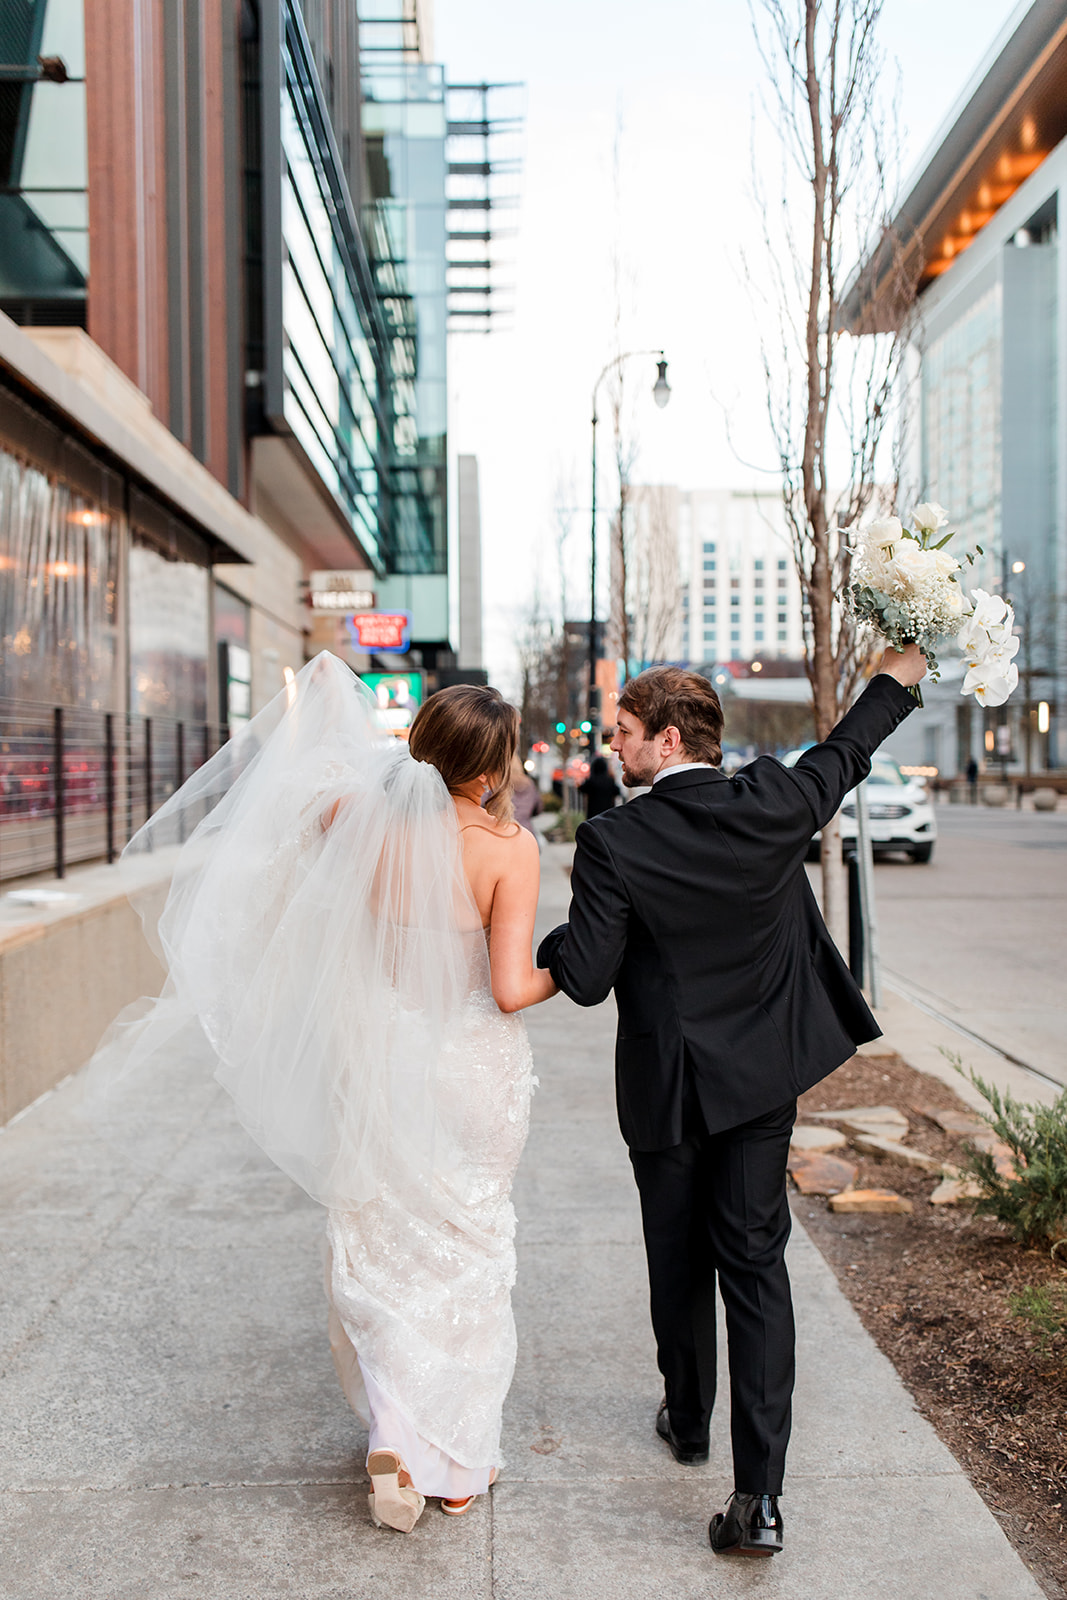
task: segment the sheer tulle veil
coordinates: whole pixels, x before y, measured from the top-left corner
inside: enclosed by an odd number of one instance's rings
[[[168,974],[162,995],[125,1012],[99,1050],[89,1071],[89,1108],[134,1104],[161,1074],[177,1069],[184,1083],[197,1065],[226,1089],[246,1130],[271,1159],[317,1200],[335,1210],[353,1210],[377,1194],[385,1174],[438,1185],[451,1168],[446,1119],[437,1114],[437,1070],[440,1045],[473,990],[487,982],[486,940],[464,876],[456,812],[441,776],[381,727],[371,694],[339,659],[324,652],[181,788],[130,842],[123,854],[132,898]],[[149,854],[173,868],[164,899],[142,890]]]

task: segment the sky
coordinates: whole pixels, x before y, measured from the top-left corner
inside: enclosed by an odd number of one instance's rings
[[[476,454],[480,466],[486,661],[492,681],[514,694],[519,676],[514,640],[537,593],[551,610],[558,594],[557,532],[561,515],[571,523],[565,546],[570,615],[588,615],[591,391],[599,373],[617,350],[665,349],[672,400],[662,411],[652,405],[653,357],[627,363],[627,398],[640,448],[633,481],[673,483],[684,489],[763,486],[776,480],[759,358],[759,309],[750,284],[761,275],[760,221],[752,190],[752,140],[765,166],[777,132],[761,97],[763,71],[743,0],[434,0],[434,53],[452,81],[521,81],[526,87],[517,234],[502,244],[514,309],[501,331],[454,336],[450,343],[450,452]],[[900,171],[910,173],[1017,5],[1006,0],[885,0],[880,29],[886,91],[900,124]],[[600,425],[602,460],[610,453],[610,427]],[[610,505],[612,482],[606,469],[598,493]],[[773,192],[779,179],[774,166],[764,174]]]

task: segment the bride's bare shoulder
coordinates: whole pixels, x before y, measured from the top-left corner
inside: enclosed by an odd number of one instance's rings
[[[532,851],[534,857],[538,856],[537,843],[531,832],[513,820],[502,822],[483,811],[477,818],[459,812],[460,831],[465,849],[486,850],[498,855],[502,861],[509,858],[525,860]]]

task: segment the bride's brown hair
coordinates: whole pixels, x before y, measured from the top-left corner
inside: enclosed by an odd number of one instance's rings
[[[413,758],[433,765],[441,774],[451,793],[485,773],[493,784],[485,809],[499,822],[509,822],[513,816],[511,768],[518,744],[520,714],[495,688],[475,685],[452,685],[433,694],[418,711],[411,725],[408,743]]]

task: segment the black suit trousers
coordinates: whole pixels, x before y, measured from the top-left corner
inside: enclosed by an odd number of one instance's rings
[[[701,1445],[706,1441],[716,1390],[716,1280],[725,1305],[731,1392],[731,1431],[736,1490],[756,1494],[780,1494],[791,1421],[795,1336],[790,1288],[784,1256],[791,1220],[786,1191],[786,1166],[796,1100],[726,1131],[707,1134],[692,1091],[688,1092],[681,1144],[656,1152],[629,1151],[640,1195],[650,1282],[651,1314],[672,1429],[680,1441]]]

